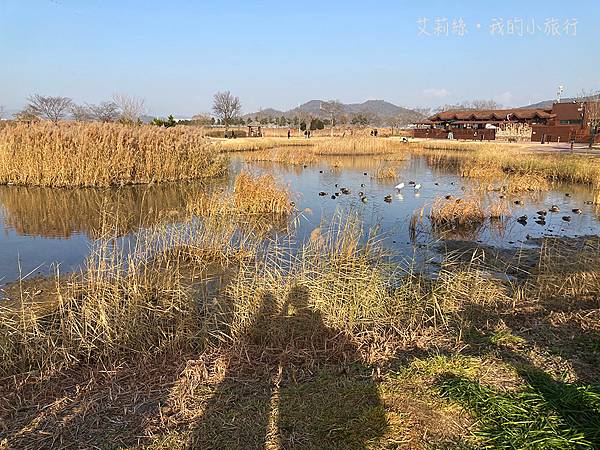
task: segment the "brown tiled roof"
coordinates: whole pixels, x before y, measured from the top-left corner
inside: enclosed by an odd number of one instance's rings
[[[450,121],[498,121],[513,120],[549,119],[555,117],[549,110],[539,109],[505,109],[501,110],[452,110],[439,113],[429,118],[431,122]]]

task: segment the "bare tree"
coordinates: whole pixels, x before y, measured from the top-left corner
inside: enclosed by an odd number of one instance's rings
[[[90,121],[92,117],[91,111],[88,106],[82,105],[72,104],[70,108],[71,115],[75,121],[82,122]]]
[[[23,110],[18,112],[14,114],[14,118],[19,121],[31,122],[40,121],[39,117],[36,113],[30,106],[26,106]]]
[[[581,105],[583,115],[582,119],[584,119],[590,130],[590,137],[589,148],[591,148],[595,142],[596,135],[600,132],[600,91],[596,92],[588,92],[582,91],[577,98],[577,100]]]
[[[120,120],[126,123],[134,124],[138,122],[145,111],[145,101],[143,98],[131,95],[123,94],[114,94],[112,101],[117,106],[120,111]]]
[[[499,109],[503,106],[499,104],[499,103],[492,99],[487,100],[483,99],[475,99],[470,102],[470,107],[471,109],[482,110],[490,110]]]
[[[343,112],[343,107],[342,103],[338,100],[330,100],[327,102],[322,102],[319,108],[329,115],[331,124],[330,135],[332,138],[334,134],[334,127],[336,124],[336,120]]]
[[[213,111],[216,116],[221,119],[225,126],[226,131],[231,121],[231,120],[235,118],[240,114],[242,105],[238,97],[231,94],[229,90],[224,92],[219,92],[214,95],[213,102]]]
[[[314,117],[310,112],[300,110],[297,115],[298,119],[298,132],[301,133],[302,129],[302,124],[306,125],[305,126],[305,130],[310,130],[310,127]]]
[[[34,94],[28,98],[28,104],[26,108],[29,112],[39,118],[49,120],[56,124],[61,120],[65,118],[72,104],[72,100],[70,98],[57,96],[56,97],[48,96],[43,96],[38,94]]]
[[[105,101],[101,103],[96,105],[92,104],[88,105],[92,118],[97,121],[104,122],[114,122],[120,119],[122,114],[121,109],[117,103],[113,101]],[[129,118],[133,123],[133,119]],[[135,121],[140,117],[138,116]]]
[[[386,124],[390,126],[391,130],[392,136],[394,135],[394,129],[408,124],[414,121],[413,117],[405,115],[395,115],[397,116],[388,117],[386,120]],[[417,116],[415,115],[414,117],[416,120]],[[420,115],[417,117],[422,117]]]

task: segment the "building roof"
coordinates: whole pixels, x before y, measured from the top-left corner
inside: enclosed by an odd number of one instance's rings
[[[441,112],[428,119],[433,122],[460,121],[491,121],[529,120],[536,119],[549,119],[555,117],[549,110],[541,109],[504,109],[500,110],[453,110]]]

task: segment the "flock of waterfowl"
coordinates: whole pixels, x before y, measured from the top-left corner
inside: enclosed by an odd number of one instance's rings
[[[351,190],[346,187],[339,187],[337,183],[334,186],[339,189],[339,192],[335,192],[331,195],[331,199],[336,199],[340,194],[347,195],[351,194]],[[423,185],[414,181],[408,181],[407,184],[412,186],[414,191],[419,191]],[[368,200],[364,192],[360,191],[359,190],[358,195],[363,203],[367,203]],[[396,191],[399,193],[405,187],[405,183],[402,182],[395,186]],[[386,203],[391,203],[393,199],[392,195],[390,193],[383,198]],[[321,191],[317,194],[320,196],[325,196],[329,195],[326,191]],[[365,187],[365,183],[361,183],[360,187]],[[364,172],[364,176],[368,176],[368,172]],[[321,169],[318,173],[324,173]],[[439,183],[435,183],[436,185]]]
[[[556,213],[560,212],[560,207],[554,203],[547,211],[543,210],[537,211],[536,215],[533,219],[535,223],[541,226],[546,226],[546,217],[548,213]],[[398,183],[394,188],[397,192],[397,195],[401,195],[400,193],[407,185],[412,187],[416,193],[422,188],[422,184],[412,181]],[[351,190],[346,187],[339,187],[337,183],[334,187],[339,188],[339,192],[335,192],[331,195],[331,199],[335,199],[341,195],[351,195]],[[527,225],[529,218],[526,214],[516,218],[516,222],[522,225]],[[368,199],[364,192],[359,191],[358,196],[363,203],[367,203]],[[392,194],[386,194],[383,199],[385,203],[392,203],[393,199]],[[578,215],[582,214],[581,208],[572,208],[571,212]],[[572,218],[570,215],[565,215],[560,218],[565,222],[570,222]],[[518,206],[524,206],[523,200],[514,200],[514,204]],[[326,192],[322,191],[317,195],[322,196],[330,195]],[[451,195],[446,195],[444,199],[449,200],[454,197]],[[365,183],[361,183],[360,187],[365,187]],[[367,171],[362,174],[367,177]],[[569,192],[564,195],[570,197]],[[501,194],[500,198],[506,197]],[[324,173],[321,169],[319,173]],[[590,204],[593,202],[584,202]],[[436,181],[435,185],[439,185]]]
[[[537,217],[535,217],[535,223],[542,226],[546,225],[546,217],[548,212],[555,213],[561,212],[559,206],[554,204],[550,207],[548,211],[542,210],[537,211]],[[523,225],[526,225],[529,218],[526,214],[517,218],[517,222]],[[579,208],[572,208],[571,212],[578,215],[582,214],[582,210]],[[566,222],[570,222],[572,218],[569,214],[561,217],[562,220]],[[571,195],[567,194],[565,195],[568,197]]]

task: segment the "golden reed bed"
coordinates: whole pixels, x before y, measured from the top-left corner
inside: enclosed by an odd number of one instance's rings
[[[226,160],[217,147],[202,137],[202,133],[193,128],[176,127],[167,129],[149,126],[132,126],[116,124],[86,123],[65,123],[57,125],[46,123],[33,124],[20,124],[2,128],[0,132],[0,184],[28,185],[62,187],[110,186],[132,184],[190,180],[221,175],[227,171]]]

